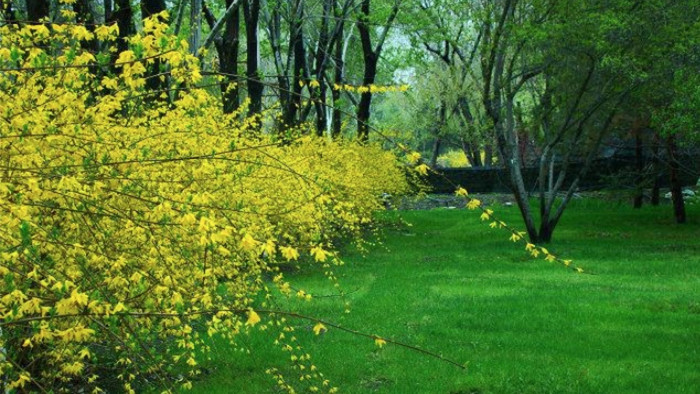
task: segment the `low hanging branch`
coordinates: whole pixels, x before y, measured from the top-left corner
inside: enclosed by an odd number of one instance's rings
[[[214,41],[219,32],[225,24],[226,20],[232,15],[239,5],[241,1],[239,0],[235,0],[226,10],[223,16],[217,20],[207,37],[205,38],[202,48],[206,48],[210,46]]]

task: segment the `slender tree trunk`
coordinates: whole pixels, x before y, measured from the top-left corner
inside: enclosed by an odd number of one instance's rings
[[[484,146],[484,160],[483,165],[489,167],[493,166],[493,156],[494,158],[493,151],[493,145],[491,142],[487,142]]]
[[[334,84],[336,85],[332,91],[333,108],[332,113],[332,128],[331,132],[332,138],[336,139],[340,137],[342,129],[342,114],[340,108],[341,87],[344,83],[344,40],[342,39],[344,35],[344,22],[341,18],[339,22],[339,39],[335,42],[334,61]],[[338,2],[335,3],[336,8],[335,15],[339,17],[338,8]]]
[[[635,187],[636,187],[633,206],[637,209],[641,208],[643,204],[643,186],[644,180],[643,171],[644,167],[643,148],[642,140],[641,135],[641,129],[637,129],[635,133],[635,157],[636,183]]]
[[[438,135],[435,140],[433,144],[433,146],[430,160],[429,165],[430,163],[431,168],[436,168],[437,162],[439,155],[441,147],[441,143],[442,141],[440,137]]]
[[[268,37],[272,53],[272,56],[275,67],[278,89],[279,100],[282,113],[281,121],[277,122],[277,129],[278,135],[282,140],[287,138],[286,131],[291,125],[290,120],[292,116],[290,113],[291,108],[290,104],[291,90],[287,66],[286,68],[282,58],[281,35],[281,26],[282,22],[281,11],[281,3],[276,1],[270,13],[265,12],[270,10],[263,6],[262,9],[265,22],[268,27]]]
[[[377,66],[380,55],[389,30],[391,27],[399,11],[399,2],[395,3],[387,20],[380,34],[375,47],[373,48],[371,40],[369,23],[370,17],[370,6],[371,0],[362,0],[360,6],[360,14],[357,25],[362,45],[364,64],[363,86],[368,88],[375,83],[377,71]],[[358,139],[362,142],[367,142],[369,139],[369,123],[372,94],[369,89],[362,94],[357,110],[357,122],[358,126],[357,133]]]
[[[319,35],[319,39],[315,59],[315,76],[319,84],[317,94],[313,95],[315,110],[316,108],[316,129],[318,136],[323,136],[327,128],[326,94],[327,90],[326,82],[324,77],[327,62],[326,60],[329,56],[330,49],[329,46],[330,37],[329,32],[329,24],[330,16],[333,0],[323,0],[323,9],[322,22]]]
[[[289,46],[292,50],[293,54],[292,85],[292,96],[289,103],[288,114],[289,118],[287,124],[295,127],[301,120],[302,91],[304,85],[308,83],[305,73],[306,67],[306,54],[303,31],[303,19],[304,15],[303,4],[303,0],[296,0],[294,3],[293,17],[290,21],[290,39]]]
[[[658,206],[660,202],[660,178],[659,174],[660,164],[659,156],[660,152],[659,145],[660,145],[658,133],[654,132],[653,142],[652,163],[652,172],[654,176],[654,182],[651,193],[651,202],[652,206]]]
[[[199,49],[200,45],[201,38],[202,20],[202,0],[191,0],[190,16],[191,26],[190,46],[190,50],[192,54],[196,55]]]
[[[247,68],[246,72],[248,91],[248,96],[250,100],[249,115],[253,116],[261,114],[262,110],[262,102],[263,86],[259,69],[259,62],[260,58],[259,51],[259,45],[258,26],[260,10],[260,0],[248,0],[244,2],[244,16],[246,28],[246,50],[247,54],[246,65]]]
[[[670,136],[667,140],[667,146],[669,167],[670,181],[671,196],[676,223],[681,224],[686,223],[686,217],[685,206],[682,193],[682,188],[680,180],[680,165],[677,159],[677,148],[675,136]]]

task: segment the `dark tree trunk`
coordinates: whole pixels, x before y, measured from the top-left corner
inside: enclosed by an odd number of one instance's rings
[[[108,23],[112,20],[113,4],[112,0],[104,0],[104,19],[106,23]]]
[[[166,9],[165,2],[164,0],[141,0],[141,10],[142,18],[145,19],[153,15],[163,11]]]
[[[246,65],[247,69],[246,72],[248,91],[248,95],[250,102],[249,115],[253,116],[261,114],[262,110],[262,96],[264,87],[261,81],[261,77],[259,67],[259,45],[258,26],[260,10],[260,0],[248,0],[244,2],[244,16],[246,28],[246,50],[247,54]]]
[[[635,156],[636,182],[636,193],[634,197],[634,208],[638,209],[642,207],[643,203],[643,190],[644,176],[643,171],[644,167],[643,148],[642,140],[641,135],[641,129],[637,129],[635,135]]]
[[[369,123],[372,94],[369,88],[375,83],[376,77],[378,60],[380,55],[389,30],[398,13],[400,1],[395,4],[379,36],[376,46],[373,48],[371,41],[369,19],[370,21],[370,0],[362,0],[360,7],[360,15],[357,22],[357,25],[361,40],[364,63],[364,69],[363,84],[368,90],[362,94],[357,110],[357,125],[358,123],[357,135],[360,142],[367,142],[369,139]]]
[[[344,84],[344,70],[343,47],[344,23],[342,19],[339,21],[338,32],[339,37],[335,43],[334,60],[334,84],[339,88],[334,88],[332,91],[333,106],[332,117],[332,130],[331,132],[332,138],[336,139],[340,137],[342,129],[342,114],[339,106],[341,93],[340,87]],[[338,16],[339,14],[337,10],[337,2],[336,5],[336,10],[335,15]]]
[[[483,165],[489,167],[493,166],[493,147],[492,143],[488,142],[484,145],[484,160]]]
[[[309,82],[306,76],[306,52],[304,43],[303,28],[303,21],[304,13],[302,0],[297,0],[294,4],[293,16],[290,22],[290,38],[289,47],[293,50],[292,87],[292,95],[287,114],[288,118],[286,123],[291,126],[296,126],[301,119],[301,109],[303,85]]]
[[[432,168],[436,168],[437,162],[439,155],[442,141],[440,137],[436,137],[435,141],[434,141],[430,159],[429,164]]]
[[[682,186],[680,180],[680,165],[677,159],[677,148],[675,138],[675,136],[672,136],[667,139],[667,146],[669,167],[670,181],[671,196],[676,223],[681,224],[686,223],[686,217],[685,206],[682,193]]]
[[[231,113],[239,109],[238,65],[238,60],[240,36],[240,9],[236,9],[226,23],[220,46],[220,71],[224,76],[224,82],[221,83],[221,87],[224,113]],[[234,0],[226,0],[226,7],[228,8]]]
[[[660,179],[659,172],[660,166],[659,153],[660,155],[659,147],[660,143],[658,133],[654,132],[653,144],[652,161],[652,170],[654,177],[654,182],[651,193],[651,204],[654,206],[658,206],[660,202]]]
[[[166,88],[167,84],[164,78],[162,82],[159,75],[161,71],[160,69],[161,65],[160,59],[154,59],[153,64],[147,66],[149,69],[146,78],[146,86],[149,91],[158,91]],[[166,9],[164,0],[141,0],[141,14],[143,19],[148,18],[165,10]],[[161,97],[158,93],[155,97]]]
[[[49,18],[49,12],[50,0],[26,0],[27,14],[28,19],[30,22],[35,23],[44,18]]]
[[[112,12],[111,17],[117,23],[119,30],[119,37],[117,44],[118,52],[122,52],[128,48],[128,42],[125,40],[135,32],[133,21],[133,11],[130,4],[130,0],[116,0],[116,4],[118,9]],[[117,55],[119,54],[115,54],[115,60]]]
[[[364,74],[362,82],[363,86],[368,88],[375,83],[378,60],[378,54],[372,50],[369,44],[369,28],[362,23],[358,23],[358,28],[361,32],[361,36],[363,43]],[[357,110],[357,120],[358,126],[357,133],[358,139],[362,142],[367,142],[369,138],[369,123],[372,94],[369,90],[361,94],[361,98]],[[361,24],[364,27],[360,28]]]

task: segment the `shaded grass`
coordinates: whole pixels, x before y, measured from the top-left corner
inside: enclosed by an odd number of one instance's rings
[[[335,330],[316,336],[311,332],[312,322],[298,321],[297,337],[326,377],[343,392],[422,393],[568,393],[700,392],[700,208],[689,206],[690,223],[681,227],[672,223],[670,206],[638,209],[583,200],[573,202],[558,228],[549,251],[574,261],[593,275],[579,275],[554,264],[528,258],[521,246],[508,242],[508,234],[479,223],[478,214],[460,209],[383,213],[383,218],[390,226],[381,245],[373,247],[365,256],[349,249],[344,257],[347,265],[337,271],[353,310],[347,315],[340,297],[318,297],[312,302],[284,301],[278,306],[427,349],[469,366],[464,371],[446,363],[390,344],[380,350],[371,340]],[[276,392],[275,383],[263,370],[274,365],[291,379],[299,375],[291,370],[287,355],[274,346],[266,332],[240,336],[242,352],[218,340],[212,340],[213,358],[202,363],[208,372],[195,384],[194,392]],[[315,294],[332,294],[333,289],[318,268],[310,268],[288,275],[294,286]],[[496,214],[509,223],[519,223],[517,208],[495,207]],[[400,225],[400,217],[413,226]]]

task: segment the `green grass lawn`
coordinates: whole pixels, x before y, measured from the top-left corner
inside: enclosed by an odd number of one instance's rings
[[[459,209],[383,213],[383,219],[392,226],[384,232],[383,242],[363,255],[350,249],[345,253],[346,266],[337,271],[353,311],[345,315],[343,300],[337,297],[318,297],[312,302],[291,301],[278,305],[361,331],[375,334],[432,351],[469,366],[464,371],[443,361],[391,344],[380,349],[369,339],[332,329],[318,337],[312,333],[313,322],[298,321],[297,337],[326,377],[344,393],[545,393],[699,393],[700,385],[700,206],[689,206],[689,225],[673,225],[670,206],[637,209],[595,201],[576,201],[568,208],[549,248],[554,254],[571,259],[593,275],[577,274],[558,265],[529,258],[521,246],[508,241],[509,234],[480,223],[477,213]],[[276,392],[275,382],[263,370],[274,365],[291,379],[299,375],[290,369],[289,355],[271,344],[270,334],[256,332],[240,337],[244,352],[214,340],[212,360],[202,362],[207,371],[195,384],[195,393]],[[296,287],[321,295],[335,291],[320,269],[309,268],[286,275]],[[517,208],[497,206],[494,211],[507,223],[519,224]],[[400,226],[399,218],[413,226]]]

